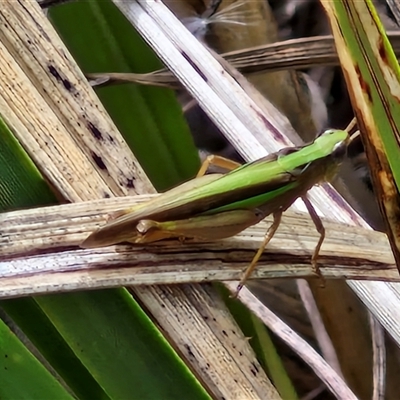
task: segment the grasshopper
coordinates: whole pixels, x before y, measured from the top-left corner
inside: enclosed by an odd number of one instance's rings
[[[319,251],[325,236],[324,227],[312,205],[306,197],[306,192],[316,184],[333,178],[347,151],[347,147],[350,139],[346,130],[327,130],[318,137],[313,142],[300,147],[288,147],[255,161],[240,166],[225,174],[214,173],[197,177],[166,192],[151,201],[119,212],[116,218],[94,232],[80,245],[84,248],[90,248],[107,246],[123,242],[138,244],[149,243],[166,239],[192,239],[208,241],[230,237],[259,222],[269,215],[273,214],[273,222],[266,234],[264,240],[238,285],[237,294],[253,271],[266,246],[278,228],[282,214],[300,196],[303,200],[320,236],[311,260],[313,271],[320,276],[317,260]]]

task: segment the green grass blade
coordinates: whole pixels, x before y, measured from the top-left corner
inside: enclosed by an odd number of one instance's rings
[[[69,346],[49,319],[33,298],[22,298],[2,301],[1,306],[31,341],[42,355],[63,379],[79,399],[100,399],[105,400],[109,398],[90,373],[83,365],[73,352]]]
[[[249,315],[252,323],[252,327],[256,335],[255,338],[258,344],[252,344],[253,348],[258,347],[260,351],[256,352],[261,356],[261,363],[267,371],[283,400],[295,400],[299,398],[291,380],[286,371],[282,361],[272,341],[270,333],[260,320],[252,314]]]
[[[57,200],[49,188],[47,184],[28,156],[8,128],[0,118],[0,193],[0,211],[29,207],[35,204],[38,198],[42,199],[43,205],[57,204]],[[29,180],[23,183],[20,181],[19,177],[29,173]]]
[[[381,138],[391,167],[397,182],[400,184],[400,159],[399,155],[400,123],[400,109],[399,98],[394,97],[400,94],[400,69],[395,55],[374,7],[370,1],[365,1],[364,7],[359,3],[356,8],[354,5],[346,6],[346,2],[335,2],[335,6],[342,33],[345,39],[353,61],[363,85],[364,95],[369,96],[369,107],[374,121],[378,129],[377,133]],[[367,19],[373,29],[368,29]]]
[[[393,51],[372,2],[368,0],[354,2],[347,0],[323,3],[329,15],[339,56],[346,80],[353,107],[356,114],[366,151],[377,200],[386,223],[388,236],[397,265],[400,270],[400,161],[400,69]]]
[[[287,373],[272,341],[267,329],[258,318],[253,315],[243,304],[232,299],[226,288],[219,286],[229,309],[242,330],[246,337],[250,338],[250,343],[257,356],[257,359],[268,374],[270,378],[283,400],[297,400],[298,396],[292,383],[290,378]]]
[[[168,89],[129,84],[102,88],[96,92],[154,185],[159,191],[169,188],[178,182],[193,177],[199,168],[198,155],[180,107],[173,92]],[[56,8],[50,12],[52,21],[69,49],[84,72],[150,72],[163,66],[139,35],[115,6],[109,1],[77,1]]]
[[[0,318],[0,397],[2,400],[45,399],[61,399],[74,399],[47,370],[26,348]]]
[[[38,297],[36,300],[75,352],[95,378],[101,377],[102,386],[111,398],[132,399],[168,399],[185,398],[189,392],[191,399],[205,399],[209,398],[194,377],[187,374],[186,366],[178,359],[165,340],[125,289],[117,290],[120,297],[115,296],[116,290],[109,290],[52,296],[50,305],[47,297]]]

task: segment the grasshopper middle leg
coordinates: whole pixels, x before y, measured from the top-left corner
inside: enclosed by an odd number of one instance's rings
[[[315,274],[321,279],[322,286],[324,286],[325,280],[321,273],[320,269],[318,265],[318,258],[321,247],[325,238],[325,229],[321,219],[318,215],[314,207],[308,198],[304,195],[302,199],[313,222],[317,231],[321,235],[315,248],[311,259],[312,271]]]
[[[240,291],[243,287],[247,280],[253,272],[258,262],[266,247],[273,237],[277,230],[281,222],[282,213],[281,211],[273,214],[273,223],[269,228],[265,236],[263,241],[254,257],[253,258],[250,264],[245,271],[238,285],[235,293],[232,297],[237,297]]]
[[[202,164],[196,176],[196,177],[200,177],[206,174],[206,173],[210,167],[211,166],[215,166],[225,170],[231,171],[241,166],[241,164],[237,162],[218,155],[210,155],[205,158],[205,159]]]

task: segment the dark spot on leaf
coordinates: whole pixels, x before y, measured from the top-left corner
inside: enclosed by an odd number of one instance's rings
[[[132,188],[133,190],[134,186],[134,182],[135,178],[129,179],[128,177],[127,182],[127,186],[128,188]]]
[[[94,161],[99,168],[103,170],[107,170],[107,168],[101,157],[96,154],[97,153],[92,152],[91,154]]]
[[[103,198],[110,198],[111,197],[109,193],[104,192]]]
[[[222,333],[226,336],[228,336],[227,332],[224,330],[222,330]]]
[[[103,137],[101,132],[92,122],[88,122],[87,127],[88,125],[88,128],[92,134],[97,140],[101,140]]]
[[[114,140],[113,136],[109,135],[108,136],[109,141],[113,143],[114,141]]]
[[[368,83],[362,77],[360,69],[358,65],[355,65],[355,69],[360,83],[360,85],[364,93],[367,95],[368,99],[369,102],[372,103],[372,96],[370,87]]]
[[[57,81],[62,83],[65,89],[70,92],[72,91],[73,87],[72,83],[68,80],[67,79],[62,77],[58,70],[53,65],[49,65],[48,68],[49,72],[55,77]]]
[[[58,4],[65,2],[62,0],[42,0],[44,1],[39,2],[39,6],[43,9],[50,8],[52,6],[60,5]]]
[[[380,36],[378,46],[379,54],[385,64],[388,64],[388,59],[387,55],[386,50],[383,43],[382,39]]]
[[[259,370],[256,364],[252,363],[252,365],[254,369],[256,372],[257,373],[259,373]]]
[[[183,346],[186,347],[187,351],[189,356],[193,358],[196,358],[192,351],[191,350],[190,346],[186,344]]]
[[[184,51],[181,51],[182,56],[186,59],[189,63],[196,71],[206,83],[207,81],[208,83],[208,79],[204,74],[193,61]]]

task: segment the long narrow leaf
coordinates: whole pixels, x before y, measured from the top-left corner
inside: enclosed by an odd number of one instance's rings
[[[25,399],[74,399],[59,383],[24,346],[10,329],[6,325],[0,318],[0,379],[1,383],[0,388],[0,397],[2,400]]]
[[[372,3],[368,0],[360,1],[345,1],[323,2],[329,16],[337,46],[339,56],[348,86],[350,95],[363,138],[374,184],[377,199],[382,213],[386,221],[387,231],[399,270],[400,266],[400,157],[399,143],[400,139],[400,69],[392,49]]]

